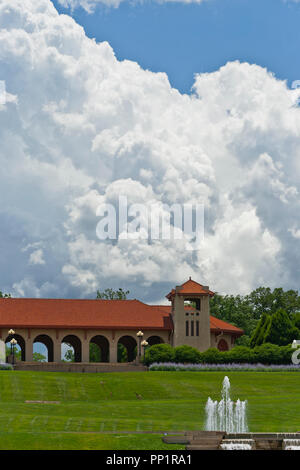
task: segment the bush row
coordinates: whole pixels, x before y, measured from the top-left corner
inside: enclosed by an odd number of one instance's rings
[[[145,358],[145,362],[148,366],[153,363],[164,363],[168,362],[179,363],[198,364],[202,363],[209,364],[223,364],[240,363],[255,364],[259,363],[264,364],[292,364],[291,357],[294,351],[290,345],[284,346],[280,346],[268,343],[252,348],[244,346],[236,346],[229,351],[222,352],[215,348],[211,348],[204,352],[200,352],[196,349],[187,345],[179,346],[174,348],[168,344],[160,344],[151,346],[146,352]]]
[[[0,363],[0,370],[12,370],[12,365],[10,364],[4,363]]]
[[[150,371],[187,371],[191,372],[212,371],[245,371],[278,372],[287,372],[285,371],[294,372],[300,372],[300,366],[292,364],[286,365],[281,365],[251,364],[239,364],[235,363],[229,364],[190,364],[168,363],[152,363],[149,368]]]

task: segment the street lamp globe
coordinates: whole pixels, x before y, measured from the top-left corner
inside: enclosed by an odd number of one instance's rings
[[[16,332],[12,329],[11,328],[8,332],[9,335],[14,335],[15,333]]]

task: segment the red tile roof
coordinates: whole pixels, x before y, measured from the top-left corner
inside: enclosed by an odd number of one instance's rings
[[[172,321],[170,315],[161,310],[157,307],[147,305],[137,300],[104,300],[58,299],[0,298],[0,328],[26,328],[30,327],[41,328],[87,328],[110,329],[153,329],[172,330]]]
[[[173,330],[173,325],[170,305],[148,305],[136,300],[104,300],[56,299],[0,298],[0,328],[56,328],[117,329],[121,330],[136,329],[150,329]],[[244,331],[211,315],[210,320],[211,331],[222,331],[241,335]],[[187,305],[185,309],[192,310]]]
[[[210,291],[207,286],[204,286],[194,281],[190,278],[189,280],[184,283],[180,286],[177,287],[177,293],[180,295],[184,294],[185,295],[193,295],[197,294],[202,295],[208,295],[213,296],[214,292]],[[170,299],[175,295],[176,289],[172,289],[170,293],[166,296],[169,300]]]
[[[216,332],[221,330],[225,332],[234,333],[235,333],[239,335],[245,334],[243,330],[231,324],[212,316],[210,316],[210,327],[211,331],[216,331]]]

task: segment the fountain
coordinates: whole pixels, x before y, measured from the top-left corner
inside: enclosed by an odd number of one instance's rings
[[[221,446],[220,446],[222,450],[253,450],[254,440],[250,439],[224,439],[222,442]]]
[[[239,399],[235,402],[232,401],[230,397],[230,383],[229,378],[225,376],[222,389],[222,398],[220,402],[214,401],[209,397],[206,406],[206,423],[205,427],[206,431],[224,431],[228,433],[243,433],[248,431],[246,417],[246,401],[240,401]]]
[[[209,396],[205,407],[206,415],[205,431],[187,431],[183,434],[172,436],[164,436],[162,439],[164,443],[173,444],[186,444],[186,450],[300,450],[300,432],[284,433],[254,432],[248,432],[246,415],[247,401],[242,401],[238,399],[235,403],[230,397],[230,383],[229,379],[226,375],[223,381],[221,401],[213,401]]]
[[[284,439],[283,442],[283,449],[286,450],[300,450],[300,439]]]

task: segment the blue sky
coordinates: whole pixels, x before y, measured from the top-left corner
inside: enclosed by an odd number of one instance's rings
[[[144,68],[153,71],[162,71],[167,72],[171,85],[188,94],[194,81],[194,73],[213,72],[230,60],[246,61],[266,67],[281,79],[287,79],[289,84],[300,77],[299,63],[300,25],[300,3],[288,2],[281,0],[210,0],[200,4],[167,3],[161,4],[150,2],[133,5],[125,1],[117,8],[111,8],[100,4],[91,15],[79,8],[72,12],[68,9],[62,8],[58,1],[53,2],[59,11],[71,14],[77,23],[81,24],[89,37],[94,37],[98,41],[109,41],[119,60],[128,59],[136,61]]]

